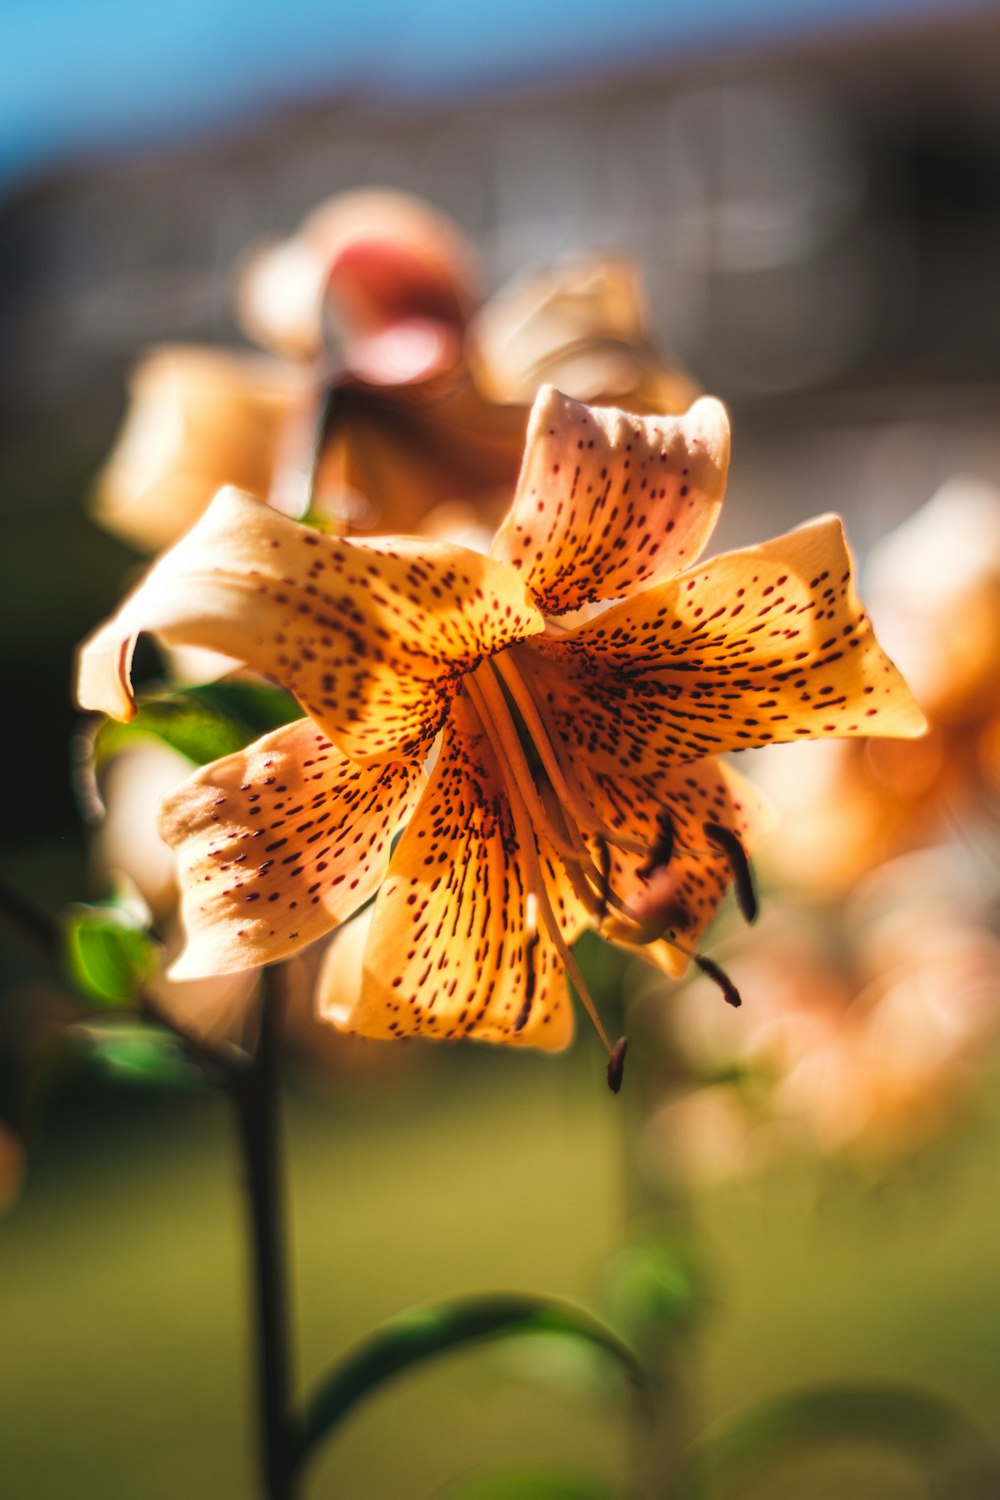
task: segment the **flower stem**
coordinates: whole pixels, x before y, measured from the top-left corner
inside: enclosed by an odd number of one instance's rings
[[[256,1325],[258,1395],[260,1419],[261,1459],[266,1500],[294,1500],[297,1447],[290,1395],[291,1342],[288,1312],[288,1283],[283,1222],[283,1197],[278,1120],[278,1033],[281,999],[276,970],[265,970],[260,1035],[251,1066],[230,1076],[244,1161],[252,1267],[253,1314]]]

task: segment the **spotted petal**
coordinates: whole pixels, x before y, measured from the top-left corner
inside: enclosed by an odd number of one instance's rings
[[[139,632],[152,629],[170,644],[210,647],[234,656],[288,688],[327,735],[359,763],[411,752],[439,728],[459,680],[483,655],[543,629],[543,622],[513,570],[456,545],[401,538],[375,545],[326,536],[286,518],[248,495],[229,488],[220,492],[198,524],[151,571],[115,614],[81,649],[78,694],[81,704],[127,720],[135,711],[129,683],[132,651]]]
[[[710,757],[666,773],[636,776],[583,773],[584,788],[605,823],[615,831],[652,848],[660,841],[665,814],[673,834],[671,858],[660,868],[642,874],[645,858],[610,846],[610,885],[636,915],[658,930],[670,929],[690,950],[696,948],[731,884],[731,868],[725,855],[705,832],[705,824],[718,825],[734,833],[748,852],[755,847],[772,821],[765,800],[745,778],[720,760]],[[662,942],[637,950],[675,976],[684,973],[688,960],[682,950]]]
[[[534,939],[525,924],[530,878],[499,767],[477,721],[459,697],[429,784],[392,858],[390,872],[376,901],[360,998],[350,1010],[331,1016],[342,1027],[368,1036],[387,1038],[422,1035],[438,1038],[470,1037],[558,1050],[570,1041],[573,1023],[562,961],[541,919]],[[560,869],[543,853],[544,874],[553,908],[568,931],[577,911]]]
[[[627,600],[565,635],[533,643],[522,654],[532,664],[554,728],[564,743],[601,771],[645,773],[719,752],[808,737],[861,735],[911,737],[923,733],[926,721],[897,670],[880,648],[854,591],[851,560],[839,518],[829,516],[758,547],[724,555]]]
[[[544,612],[554,616],[596,600],[614,600],[686,566],[697,558],[712,532],[722,502],[729,457],[729,424],[722,404],[708,397],[697,401],[685,416],[643,418],[612,409],[592,409],[563,395],[550,386],[542,389],[532,409],[524,460],[513,505],[498,532],[490,554],[516,567]]]
[[[424,777],[419,761],[397,761],[362,767],[347,759],[307,718],[271,733],[242,751],[203,767],[165,801],[161,819],[162,836],[177,849],[187,947],[170,974],[177,979],[237,971],[285,958],[321,936],[350,915],[372,895],[387,868],[391,838],[416,804]]]

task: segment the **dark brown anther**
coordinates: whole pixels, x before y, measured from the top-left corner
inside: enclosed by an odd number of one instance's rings
[[[724,853],[730,868],[737,902],[741,913],[749,924],[756,920],[759,908],[749,860],[741,840],[732,830],[713,822],[706,822],[702,828],[707,839]]]
[[[675,829],[673,820],[668,810],[663,807],[657,817],[657,840],[652,844],[646,864],[638,870],[639,877],[649,879],[657,869],[667,866],[672,858],[675,842]]]
[[[719,986],[727,1003],[736,1008],[741,1007],[742,1001],[739,991],[733,982],[723,969],[711,959],[695,954],[693,958],[696,965],[702,972]]]
[[[625,1059],[629,1044],[629,1037],[621,1037],[616,1043],[610,1056],[607,1068],[607,1080],[610,1091],[615,1094],[619,1092],[622,1085]]]
[[[607,841],[603,838],[598,838],[597,842],[600,861],[600,874],[599,905],[595,913],[598,924],[602,923],[607,914],[610,893],[611,869],[611,853]]]
[[[535,956],[540,934],[536,931],[527,936],[525,948],[526,982],[525,999],[513,1025],[514,1034],[520,1033],[527,1024],[532,1010],[537,984],[537,974]]]

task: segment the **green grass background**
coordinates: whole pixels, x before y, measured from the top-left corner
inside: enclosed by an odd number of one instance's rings
[[[25,1196],[0,1225],[0,1494],[13,1500],[172,1500],[255,1495],[245,1338],[242,1204],[230,1121],[224,1099],[118,1100],[82,1093],[63,1102],[34,1158]],[[300,1358],[309,1379],[378,1320],[413,1302],[465,1291],[516,1287],[600,1301],[608,1260],[624,1235],[623,1110],[601,1086],[600,1058],[584,1044],[569,1058],[553,1060],[466,1049],[389,1079],[292,1084],[286,1110]],[[989,1431],[1000,1416],[1000,1216],[996,1188],[1000,1113],[986,1089],[952,1137],[918,1163],[897,1169],[877,1187],[836,1169],[793,1166],[695,1195],[692,1218],[711,1270],[711,1302],[692,1361],[701,1423],[785,1387],[841,1377],[900,1379],[939,1393],[969,1409]],[[402,1377],[352,1416],[309,1471],[305,1496],[400,1500],[432,1495],[451,1478],[500,1460],[549,1460],[619,1478],[627,1474],[627,1411],[614,1385],[556,1380],[574,1369],[552,1344],[508,1342],[442,1359],[433,1370]],[[899,1460],[860,1451],[797,1464],[751,1492],[758,1497],[905,1499],[928,1492]]]

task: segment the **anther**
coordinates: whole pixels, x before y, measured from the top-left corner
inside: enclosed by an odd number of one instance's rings
[[[539,940],[537,925],[537,899],[533,891],[526,896],[525,911],[525,998],[513,1026],[514,1033],[519,1034],[525,1027],[530,1017],[537,987],[536,952]]]
[[[742,1000],[737,987],[721,967],[712,960],[694,953],[693,958],[696,965],[704,974],[718,985],[727,1003],[736,1008],[741,1006]]]
[[[656,870],[668,865],[672,857],[675,843],[675,829],[673,820],[668,810],[663,807],[657,817],[657,838],[650,848],[646,864],[638,870],[639,876],[646,879],[650,878]]]
[[[703,826],[704,836],[724,854],[729,865],[738,906],[745,920],[750,924],[756,920],[759,908],[749,860],[741,840],[731,829],[713,822],[706,822]]]
[[[604,921],[607,914],[611,890],[611,875],[612,867],[610,847],[604,838],[596,838],[600,862],[599,904],[594,914],[598,927]]]
[[[610,1091],[615,1094],[619,1092],[622,1085],[625,1060],[629,1044],[629,1037],[621,1037],[616,1043],[613,1049],[607,1065],[607,1081]]]

